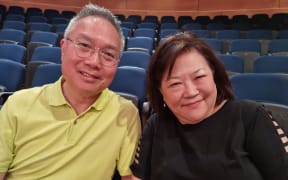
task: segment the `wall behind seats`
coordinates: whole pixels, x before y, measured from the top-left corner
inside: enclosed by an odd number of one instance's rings
[[[222,14],[230,16],[230,17],[236,14],[246,14],[250,16],[256,13],[267,13],[270,15],[280,12],[288,12],[288,0],[90,0],[90,1],[98,4],[110,9],[115,13],[120,13],[126,15],[135,14],[139,14],[143,16],[148,15],[156,15],[160,17],[164,15],[171,15],[176,17],[182,15],[190,15],[194,17],[200,15],[208,15],[212,17],[216,15],[222,15]],[[71,10],[78,11],[80,7],[89,2],[89,0],[0,0],[0,4],[8,5],[19,5],[25,7],[39,7],[43,9],[51,8],[61,10]]]

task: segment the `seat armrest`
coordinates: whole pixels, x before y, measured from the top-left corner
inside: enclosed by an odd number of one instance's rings
[[[0,105],[3,105],[5,103],[9,96],[13,94],[13,92],[0,92]]]
[[[4,92],[8,90],[7,89],[5,86],[1,85],[0,86],[0,92]]]
[[[146,100],[143,104],[142,108],[141,117],[142,124],[141,124],[142,126],[142,130],[146,124],[147,121],[152,113],[152,108],[149,102],[147,101]]]

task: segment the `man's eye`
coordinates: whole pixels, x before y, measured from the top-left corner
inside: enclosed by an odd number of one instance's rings
[[[90,48],[90,45],[85,43],[79,42],[78,45],[79,47],[84,48]]]
[[[113,59],[117,59],[116,58],[115,54],[108,51],[102,51],[102,53],[105,57],[109,58],[108,57]]]

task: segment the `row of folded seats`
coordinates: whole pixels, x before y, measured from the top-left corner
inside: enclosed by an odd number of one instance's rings
[[[15,29],[23,32],[27,34],[31,34],[31,32],[38,31],[52,32],[57,34],[62,35],[70,20],[73,16],[77,13],[73,11],[62,11],[61,13],[55,9],[46,9],[43,11],[39,8],[34,7],[28,8],[26,10],[22,7],[18,6],[10,6],[8,9],[5,5],[0,5],[0,21],[1,29]]]
[[[274,103],[284,106],[288,106],[288,78],[287,74],[279,73],[270,73],[255,72],[251,73],[240,73],[231,75],[230,78],[235,96],[238,99],[247,99],[259,101],[259,102]],[[5,59],[0,59],[0,72],[1,74],[0,83],[2,91],[0,94],[10,94],[20,89],[44,85],[45,84],[55,82],[61,75],[61,64],[42,62],[34,66],[24,66],[23,64],[13,61]],[[109,87],[110,89],[131,100],[138,107],[141,118],[142,128],[144,126],[151,110],[147,102],[145,89],[146,85],[146,72],[144,68],[137,67],[134,65],[126,64],[118,66],[114,79]],[[136,52],[130,51],[133,53],[144,53],[142,52]],[[124,52],[124,54],[129,54],[128,52]]]
[[[288,66],[284,63],[288,62],[288,56],[287,41],[282,40],[272,40],[268,48],[268,55],[261,55],[261,46],[258,40],[245,40],[241,39],[237,40],[231,41],[229,53],[218,53],[218,55],[225,65],[228,71],[240,73],[249,72],[254,72],[257,67],[259,61],[263,61],[267,63],[272,63],[266,67],[271,69],[261,70],[264,72],[271,72],[273,71],[281,73],[288,73]],[[25,65],[27,65],[32,62],[41,60],[42,61],[47,61],[60,64],[61,62],[61,51],[60,47],[39,45],[36,43],[37,47],[36,45],[32,52],[29,52],[27,48],[23,46],[16,44],[12,44],[0,43],[0,59],[9,59],[18,63]],[[134,45],[134,47],[131,41],[129,48],[123,54],[120,61],[120,65],[130,65],[137,66],[146,69],[149,63],[152,53],[147,50],[139,50],[140,46]],[[279,43],[283,45],[278,48],[277,43]],[[209,43],[213,48],[213,44],[211,42],[207,42]],[[144,49],[146,47],[141,47]],[[132,40],[133,38],[129,39]]]
[[[279,104],[284,106],[288,106],[288,80],[287,75],[276,73],[240,73],[231,75],[230,78],[235,96],[238,99],[249,99],[261,102],[274,103]],[[0,59],[0,70],[1,74],[0,82],[2,90],[1,95],[10,94],[20,89],[44,85],[45,84],[55,82],[61,75],[61,64],[51,63],[41,63],[40,65],[34,66],[34,69],[26,67],[22,64],[9,60]],[[138,107],[142,122],[142,128],[144,126],[151,110],[147,104],[146,99],[146,94],[145,90],[146,84],[146,73],[145,69],[131,65],[127,66],[118,66],[114,79],[109,87],[110,89],[131,100]]]
[[[21,14],[17,14],[9,13],[7,14],[3,14],[2,17],[2,22],[9,21],[16,21],[26,23],[33,23],[38,22],[52,24],[67,24],[72,17],[66,17],[62,15],[54,15],[50,17],[45,16],[44,13],[42,16],[41,14],[37,15],[33,15],[27,16]]]
[[[67,23],[57,24],[51,24],[44,22],[33,22],[27,23],[18,21],[10,20],[6,20],[2,22],[1,29],[14,29],[22,31],[28,33],[26,32],[35,31],[42,31],[58,33],[63,33],[68,24],[68,21]]]
[[[264,55],[261,54],[261,46],[258,40],[245,40],[241,39],[237,40],[231,41],[230,47],[230,51],[226,53],[219,53],[221,50],[221,48],[213,47],[223,43],[219,40],[216,45],[215,41],[211,42],[207,41],[214,49],[218,51],[219,57],[226,58],[225,64],[230,65],[228,69],[229,71],[242,73],[245,72],[253,72],[254,65],[257,59],[271,59],[273,64],[268,67],[274,68],[280,72],[288,73],[284,68],[287,67],[285,63],[288,57],[287,40],[272,40],[268,47],[268,54]],[[19,63],[26,65],[32,61],[39,60],[48,61],[56,63],[61,63],[60,57],[61,55],[61,51],[60,47],[39,45],[36,41],[36,45],[32,51],[25,47],[17,44],[12,44],[0,43],[0,58],[6,59],[10,59]],[[120,65],[125,64],[134,63],[135,66],[147,67],[152,53],[147,50],[144,46],[138,46],[131,42],[121,58]],[[277,46],[277,42],[284,46]],[[129,39],[133,41],[133,38]],[[125,62],[128,60],[130,62]]]
[[[274,29],[279,26],[283,26],[287,25],[288,13],[275,13],[270,18],[268,14],[263,13],[261,14],[255,14],[250,17],[248,15],[242,14],[232,16],[231,18],[226,15],[217,15],[212,18],[208,16],[199,16],[193,17],[188,15],[184,16],[179,16],[177,19],[173,16],[162,16],[161,19],[156,16],[150,15],[144,16],[143,18],[139,15],[130,15],[126,17],[122,14],[116,14],[116,16],[120,21],[124,22],[132,22],[136,25],[142,22],[151,22],[156,24],[169,23],[177,23],[179,28],[186,24],[191,23],[197,23],[201,25],[204,30],[208,24],[222,24],[229,28],[229,26],[239,24],[250,24],[252,28],[262,28],[268,25]],[[45,17],[44,20],[39,20],[52,23],[52,18],[58,18],[71,19],[76,13],[75,11],[67,10],[60,12],[56,9],[47,9],[43,10],[39,8],[35,7],[29,7],[26,9],[20,6],[11,6],[7,7],[4,5],[0,5],[0,15],[4,20],[9,14],[23,16],[21,17],[11,17],[10,19],[16,20],[20,20],[28,22],[31,20],[30,17],[35,16],[41,16]]]
[[[67,10],[63,10],[61,13],[59,10],[55,9],[46,9],[42,10],[41,8],[35,7],[29,7],[25,9],[25,8],[20,6],[12,5],[8,7],[2,4],[0,4],[0,16],[2,20],[6,19],[22,21],[29,22],[31,17],[34,16],[40,16],[45,17],[38,20],[42,21],[46,20],[46,22],[52,22],[52,19],[56,17],[58,18],[71,19],[76,13],[75,11]],[[17,16],[12,16],[14,15],[19,15]],[[13,15],[10,17],[8,16]]]
[[[271,32],[264,30],[255,30],[247,31],[247,36],[244,38],[240,37],[240,32],[232,30],[222,30],[216,32],[217,36],[216,38],[206,37],[201,35],[199,31],[190,31],[205,39],[207,43],[208,43],[219,53],[228,53],[232,51],[240,45],[239,49],[250,51],[254,51],[258,52],[262,55],[265,55],[278,52],[284,51],[284,53],[288,49],[286,45],[288,37],[288,30],[284,32],[280,31],[278,35],[286,33],[287,37],[279,38],[268,38],[268,36]],[[178,31],[163,30],[160,34],[159,38],[157,38],[157,34],[148,29],[140,28],[135,30],[133,36],[126,36],[126,49],[128,48],[137,47],[147,49],[151,53],[159,43],[165,39],[169,36],[180,32]]]
[[[157,16],[149,15],[144,16],[143,18],[139,15],[130,15],[126,17],[122,14],[116,14],[116,16],[120,21],[125,22],[132,22],[136,25],[141,23],[146,22],[152,23],[160,25],[164,23],[176,23],[180,29],[183,25],[191,23],[200,24],[200,28],[205,29],[210,28],[211,24],[213,29],[215,24],[221,24],[216,28],[223,28],[222,24],[227,28],[238,28],[237,24],[246,25],[241,27],[250,28],[260,28],[277,29],[286,28],[287,26],[288,13],[274,13],[270,18],[268,14],[263,13],[259,13],[253,15],[250,17],[244,14],[235,15],[230,18],[229,16],[225,15],[217,15],[212,18],[207,15],[197,16],[193,17],[188,15],[179,16],[177,19],[173,16],[163,16],[159,19]],[[207,27],[208,23],[210,26]]]
[[[268,54],[270,49],[273,49],[273,46],[282,48],[282,50],[285,50],[285,44],[288,38],[288,30],[276,32],[274,32],[278,37],[273,39],[273,32],[269,30],[253,30],[242,32],[235,30],[221,30],[215,32],[215,39],[205,35],[206,32],[200,32],[200,30],[195,30],[196,31],[190,31],[208,40],[206,42],[211,42],[214,48],[221,53],[226,53],[231,50],[229,49],[230,43],[239,39],[245,39],[248,42],[245,44],[252,43],[254,47],[253,50],[257,49],[258,44],[260,43],[261,49],[261,55]],[[63,34],[38,30],[29,31],[28,33],[18,30],[11,28],[2,28],[0,31],[0,42],[13,43],[22,45],[26,46],[30,41],[47,43],[52,46],[59,46],[59,42],[62,37],[63,39]],[[171,35],[180,32],[180,31],[168,29],[160,32],[158,38],[158,34],[154,30],[143,28],[139,28],[134,31],[133,36],[126,33],[123,27],[123,32],[126,36],[126,48],[142,47],[152,53],[155,48],[159,42]],[[245,34],[245,37],[241,36],[240,33]],[[271,43],[275,44],[270,48]],[[62,29],[64,33],[66,27]],[[245,41],[241,41],[244,43]]]
[[[0,59],[0,108],[8,96],[14,92],[21,89],[39,86],[54,82],[62,75],[60,63],[56,63],[40,60],[42,61],[32,61],[25,66],[24,64],[8,59]],[[149,108],[145,108],[146,95],[145,91],[146,83],[146,71],[144,68],[138,67],[131,65],[127,66],[123,65],[119,65],[116,73],[114,79],[109,87],[109,88],[117,93],[122,96],[130,100],[138,107],[141,119],[148,119],[144,117],[146,117],[149,111]],[[44,48],[43,46],[38,48]],[[150,59],[146,59],[147,61]]]
[[[233,30],[221,29],[217,30],[189,29],[182,29],[164,28],[157,30],[147,27],[138,27],[135,29],[131,29],[127,27],[121,25],[121,28],[125,37],[127,38],[141,36],[149,37],[154,38],[160,38],[158,39],[164,38],[172,34],[174,34],[182,32],[192,32],[204,38],[229,39],[269,39],[267,40],[276,39],[284,39],[288,38],[288,29],[282,30],[257,29],[249,30]]]
[[[130,21],[123,21],[122,23],[121,21],[121,26],[129,29],[134,30],[138,28],[146,28],[153,29],[157,31],[160,31],[166,29],[176,29],[180,31],[199,30],[217,31],[220,30],[231,30],[246,31],[251,30],[264,29],[274,31],[284,30],[288,28],[277,29],[273,29],[262,27],[264,28],[253,28],[246,24],[234,24],[230,26],[226,27],[228,26],[224,24],[212,23],[210,23],[205,26],[205,28],[199,23],[194,22],[185,24],[181,26],[180,27],[178,23],[164,23],[160,24],[149,22],[142,22],[138,24],[136,24]]]
[[[0,41],[7,43],[15,43],[27,46],[30,41],[38,42],[42,42],[47,44],[51,46],[59,46],[59,41],[63,36],[64,31],[66,28],[71,18],[77,13],[69,10],[65,11],[65,10],[61,12],[55,9],[47,9],[43,10],[39,8],[35,7],[29,7],[26,9],[20,6],[11,6],[7,7],[4,5],[0,5]],[[38,33],[36,39],[33,34],[38,31],[43,32],[40,36]]]

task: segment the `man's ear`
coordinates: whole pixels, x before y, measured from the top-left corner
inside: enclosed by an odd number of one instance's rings
[[[62,47],[65,42],[64,43],[65,39],[63,37],[60,41],[60,47]]]

